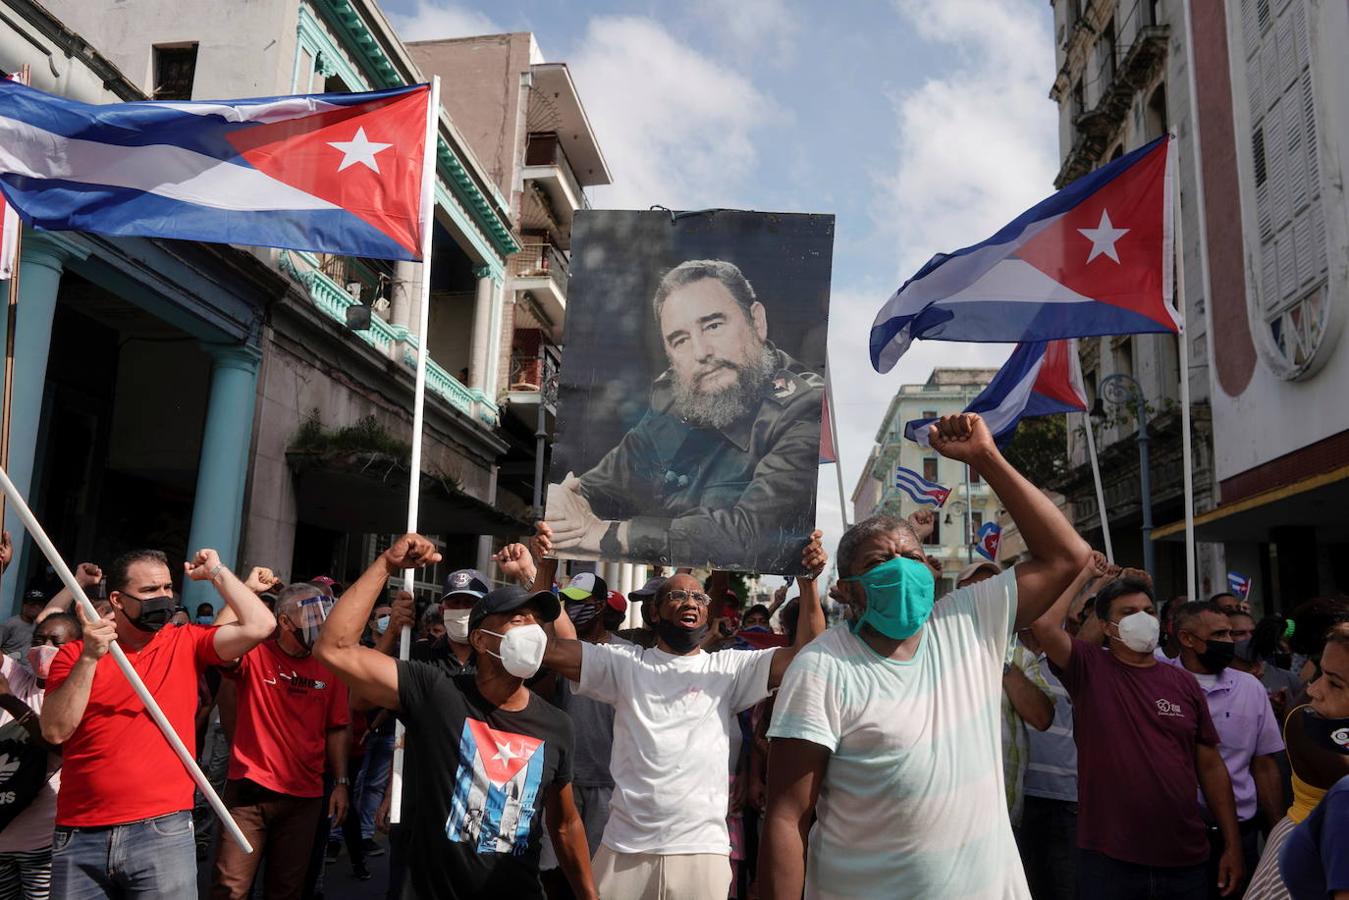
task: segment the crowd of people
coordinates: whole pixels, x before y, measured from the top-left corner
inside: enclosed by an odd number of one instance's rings
[[[99,616],[89,617],[68,590],[27,592],[0,637],[0,898],[187,897],[204,888],[214,898],[323,896],[325,870],[343,859],[357,878],[370,879],[369,857],[388,852],[388,897],[709,898],[735,897],[1290,898],[1349,897],[1349,597],[1322,597],[1257,622],[1241,597],[1174,598],[1159,608],[1148,573],[1116,567],[1084,542],[1050,500],[1005,461],[977,415],[943,417],[930,434],[935,451],[970,466],[996,493],[1027,545],[1017,565],[971,564],[943,597],[925,547],[933,516],[872,517],[849,528],[836,547],[837,582],[829,592],[843,620],[830,627],[817,578],[829,564],[818,531],[801,547],[797,596],[743,608],[726,572],[659,574],[624,598],[592,570],[561,577],[548,526],[494,556],[501,584],[468,567],[450,572],[437,599],[421,603],[388,582],[442,560],[434,542],[416,533],[397,538],[349,587],[324,577],[286,584],[259,566],[241,580],[208,548],[183,563],[181,577],[212,585],[221,602],[184,609],[169,559],[151,549],[74,570]],[[254,852],[232,841],[109,654],[114,639],[210,779]],[[409,659],[398,658],[403,627],[416,631]],[[404,727],[402,771],[392,764],[398,722]],[[630,603],[639,609],[641,626],[623,629]],[[13,554],[3,535],[0,566]]]

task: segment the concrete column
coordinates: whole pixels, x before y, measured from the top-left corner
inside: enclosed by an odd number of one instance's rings
[[[488,266],[481,266],[474,271],[477,278],[474,316],[469,371],[469,388],[483,390],[488,381],[488,361],[492,356],[489,351],[492,332],[493,284]]]
[[[11,397],[10,440],[7,473],[28,504],[33,506],[33,476],[53,320],[63,268],[69,254],[59,246],[31,233],[25,233],[20,263],[20,286],[17,312],[13,387]],[[15,557],[3,580],[3,598],[0,603],[6,617],[14,610],[30,555],[37,552],[13,509],[7,503],[4,527],[10,531],[15,544]],[[0,347],[5,339],[7,316],[0,311]]]
[[[212,378],[187,549],[189,555],[208,547],[217,550],[224,565],[233,568],[237,565],[240,512],[243,499],[251,437],[260,352],[244,345],[207,344],[205,348],[213,358]],[[184,603],[190,610],[202,601],[220,605],[219,595],[209,583],[186,581],[183,592]]]
[[[408,261],[396,261],[394,273],[394,283],[391,287],[390,298],[389,323],[395,326],[411,330],[414,322],[413,309],[420,295],[419,290],[422,265]]]
[[[479,535],[476,562],[476,568],[481,572],[489,572],[492,562],[491,558],[493,551],[494,537],[489,534]],[[495,504],[497,489],[497,483],[499,468],[493,464],[490,470],[489,488],[486,503]]]
[[[496,277],[491,277],[491,293],[492,323],[487,355],[485,385],[483,390],[488,399],[495,403],[499,392],[503,333],[506,315],[506,304],[504,288],[504,281]]]

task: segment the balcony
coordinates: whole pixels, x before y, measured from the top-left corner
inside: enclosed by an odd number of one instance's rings
[[[569,277],[569,264],[563,253],[549,243],[523,243],[520,251],[509,259],[509,269],[513,290],[530,295],[555,326],[560,326],[565,314]]]
[[[576,210],[589,207],[589,201],[575,175],[557,134],[553,132],[529,133],[521,176],[524,183],[524,194],[521,205],[521,228],[527,231],[546,230],[556,237],[558,244],[565,249],[570,245],[571,224]]]
[[[560,355],[556,347],[540,341],[534,353],[527,349],[530,343],[539,339],[526,330],[518,331],[512,354],[510,373],[506,397],[509,412],[531,429],[537,429],[542,411],[544,431],[551,437],[555,421]]]

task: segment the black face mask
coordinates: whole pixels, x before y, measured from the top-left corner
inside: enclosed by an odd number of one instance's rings
[[[709,627],[706,623],[694,629],[688,629],[676,623],[662,619],[658,619],[655,624],[655,630],[659,639],[665,642],[675,653],[680,655],[688,653],[700,645],[707,635]]]
[[[156,597],[143,599],[127,593],[130,598],[137,600],[140,606],[138,615],[133,618],[123,610],[130,624],[139,630],[152,633],[159,631],[166,625],[173,614],[175,607],[174,599],[170,597]]]
[[[1217,674],[1231,664],[1235,654],[1235,643],[1228,641],[1207,641],[1205,651],[1196,654],[1198,662],[1211,673]]]
[[[1349,757],[1349,719],[1323,717],[1308,706],[1303,708],[1305,731],[1320,748]]]

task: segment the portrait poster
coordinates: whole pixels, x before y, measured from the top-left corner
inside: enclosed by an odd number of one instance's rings
[[[833,215],[698,211],[578,211],[573,226],[571,277],[545,518],[553,530],[557,555],[564,558],[713,568],[752,573],[800,574],[800,553],[814,527],[834,224]]]

